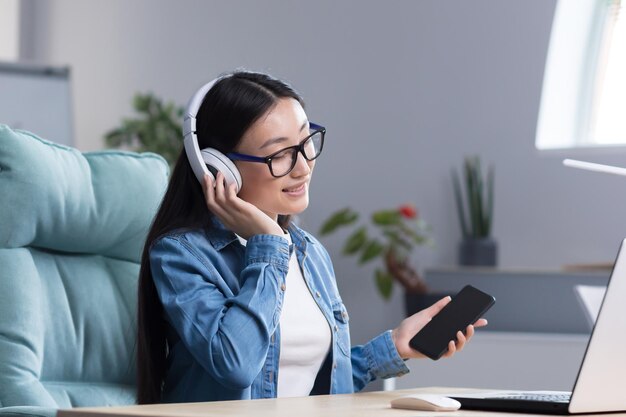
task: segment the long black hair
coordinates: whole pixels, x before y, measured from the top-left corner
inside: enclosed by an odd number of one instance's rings
[[[157,403],[161,401],[162,389],[166,371],[167,344],[163,311],[152,277],[149,259],[150,248],[156,240],[174,230],[184,228],[210,228],[212,214],[207,208],[201,185],[196,179],[183,149],[175,165],[166,191],[157,213],[154,218],[143,249],[139,279],[138,297],[137,360],[137,404]],[[294,98],[304,107],[303,100],[289,85],[266,74],[241,71],[222,77],[207,93],[197,115],[197,134],[200,149],[211,147],[225,153],[232,151],[252,124],[269,111],[282,98]],[[289,224],[289,216],[279,216],[278,222],[284,229]]]

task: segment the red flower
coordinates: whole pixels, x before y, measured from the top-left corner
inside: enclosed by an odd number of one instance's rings
[[[406,205],[400,206],[398,210],[402,216],[406,218],[411,219],[417,218],[417,211],[414,206],[410,205]]]

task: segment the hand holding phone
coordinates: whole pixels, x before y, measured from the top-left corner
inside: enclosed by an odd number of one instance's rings
[[[436,360],[446,353],[450,341],[456,339],[456,335],[458,331],[465,331],[468,325],[475,323],[495,302],[495,298],[492,296],[468,285],[452,298],[452,300],[425,326],[410,340],[409,345],[414,349],[422,353],[431,359]]]

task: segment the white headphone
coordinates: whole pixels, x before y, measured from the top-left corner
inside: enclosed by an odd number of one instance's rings
[[[213,148],[205,148],[200,151],[196,131],[196,116],[205,97],[208,92],[221,78],[216,78],[203,86],[193,95],[188,104],[185,112],[183,124],[184,145],[187,157],[194,173],[199,182],[204,184],[204,176],[208,174],[215,180],[216,175],[218,170],[223,173],[227,187],[231,184],[235,183],[237,193],[241,189],[242,181],[240,174],[233,162],[224,154]]]

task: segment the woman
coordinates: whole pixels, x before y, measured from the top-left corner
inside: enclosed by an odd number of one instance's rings
[[[242,186],[238,194],[235,184],[225,185],[223,173],[218,172],[214,181],[208,174],[198,183],[184,150],[177,161],[167,190],[147,238],[141,264],[138,313],[138,403],[226,400],[355,392],[374,379],[401,375],[409,372],[403,359],[424,357],[409,347],[408,342],[450,299],[446,297],[434,305],[406,319],[395,329],[385,332],[364,345],[350,348],[347,312],[338,293],[330,259],[322,245],[312,236],[290,222],[290,216],[302,212],[308,205],[308,190],[316,159],[323,149],[325,129],[309,122],[301,98],[290,86],[265,74],[237,71],[218,80],[207,92],[197,114],[197,137],[199,149],[214,148],[233,159],[242,179]],[[462,349],[475,332],[470,326],[449,343],[447,357]],[[482,318],[476,326],[486,325]]]

